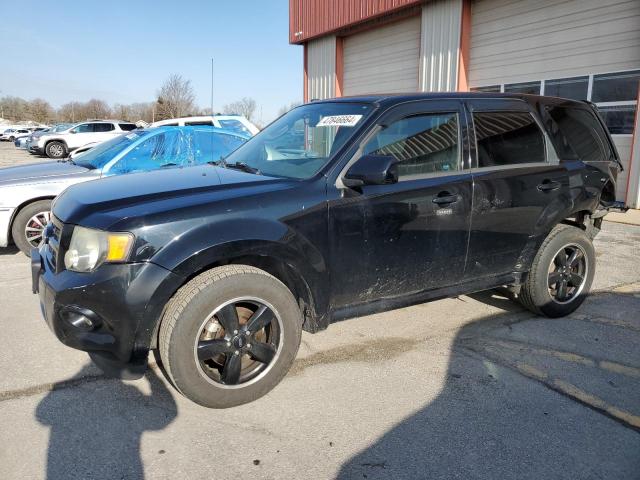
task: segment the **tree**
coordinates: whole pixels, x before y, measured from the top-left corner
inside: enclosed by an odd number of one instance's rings
[[[55,119],[55,114],[53,109],[50,104],[46,101],[40,98],[36,98],[28,102],[26,112],[28,119],[35,121],[35,122],[44,124],[49,122]]]
[[[256,101],[252,98],[244,97],[237,101],[231,103],[224,106],[224,114],[233,114],[242,115],[251,121],[257,107]]]
[[[278,115],[278,117],[283,115],[289,111],[290,110],[302,104],[298,101],[294,101],[287,105],[283,105],[278,111],[277,117]]]
[[[82,105],[78,102],[69,102],[64,104],[58,109],[57,114],[58,119],[62,122],[73,123],[80,120],[80,116]]]
[[[111,115],[111,109],[104,100],[95,99],[91,99],[83,105],[83,117],[86,119],[100,119],[109,118]]]
[[[190,80],[185,80],[180,74],[172,74],[164,83],[157,94],[157,116],[156,120],[160,119],[175,118],[187,116],[195,110],[194,102],[195,96]]]

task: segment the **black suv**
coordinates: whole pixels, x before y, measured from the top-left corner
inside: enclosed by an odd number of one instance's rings
[[[71,187],[56,199],[44,243],[32,255],[34,291],[38,291],[46,321],[63,344],[86,351],[106,372],[131,377],[142,374],[152,349],[175,388],[200,405],[222,408],[245,403],[264,395],[284,377],[296,356],[302,329],[313,332],[326,328],[332,321],[501,286],[506,287],[532,312],[551,317],[565,316],[581,305],[593,282],[595,263],[592,241],[608,209],[622,207],[615,202],[615,183],[620,164],[613,144],[594,107],[588,103],[536,96],[450,93],[360,97],[311,102],[287,113],[225,159],[213,159],[210,165],[108,178]]]

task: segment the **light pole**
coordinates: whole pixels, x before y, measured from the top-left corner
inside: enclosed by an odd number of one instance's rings
[[[211,61],[211,115],[213,116],[214,113],[213,108],[213,101],[214,89],[213,85],[214,65],[214,60],[212,56]]]

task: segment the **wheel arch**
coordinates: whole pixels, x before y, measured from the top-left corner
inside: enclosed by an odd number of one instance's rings
[[[324,300],[326,293],[319,289],[318,281],[310,271],[314,268],[294,260],[296,253],[279,243],[262,241],[262,242],[233,242],[211,248],[209,252],[196,252],[172,270],[181,280],[172,284],[161,299],[151,300],[156,304],[161,303],[163,307],[147,318],[145,322],[152,322],[151,328],[141,329],[152,332],[149,344],[151,349],[156,348],[160,324],[167,304],[180,288],[205,271],[225,265],[246,265],[261,269],[272,275],[280,281],[290,290],[299,306],[303,320],[303,330],[313,333],[327,328],[329,322],[327,308]]]
[[[8,229],[8,239],[10,242],[13,241],[12,234],[13,225],[15,220],[17,216],[23,209],[29,205],[38,201],[47,200],[51,200],[55,199],[55,195],[44,195],[28,199],[23,202],[14,210],[9,222]]]

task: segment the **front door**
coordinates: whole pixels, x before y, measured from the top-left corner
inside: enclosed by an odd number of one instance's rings
[[[329,202],[331,251],[332,304],[336,308],[387,298],[399,297],[456,283],[463,277],[469,231],[472,190],[471,174],[462,161],[467,157],[465,118],[458,101],[422,101],[396,107],[381,118],[375,134],[365,137],[358,155],[393,155],[397,161],[399,181],[394,184],[372,185],[342,190],[340,197]]]
[[[545,233],[545,226],[569,204],[569,185],[567,169],[557,159],[553,150],[526,103],[516,99],[497,99],[493,100],[473,100],[468,102],[476,139],[472,144],[472,151],[475,149],[473,175],[474,184],[472,217],[466,280],[525,270],[530,257],[536,253],[527,251],[537,242],[536,237]]]

